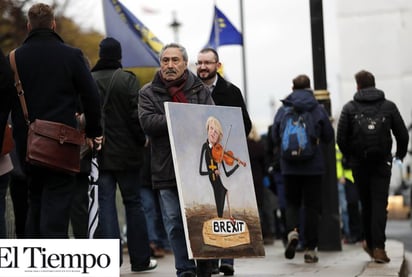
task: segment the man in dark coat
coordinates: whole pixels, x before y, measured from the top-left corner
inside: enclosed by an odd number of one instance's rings
[[[197,75],[209,89],[211,91],[213,100],[215,105],[224,106],[240,107],[241,109],[244,125],[246,138],[252,129],[252,124],[241,92],[239,88],[225,79],[218,73],[218,69],[221,67],[221,63],[219,59],[219,56],[216,50],[212,48],[203,48],[198,54],[198,59],[196,63],[197,69]],[[218,260],[215,261],[214,273],[217,274],[222,271],[227,276],[232,276],[234,272],[233,263],[234,265],[233,259],[222,259],[220,267],[218,265]]]
[[[197,68],[197,75],[209,89],[212,93],[212,97],[215,105],[224,106],[240,107],[242,112],[243,119],[246,138],[250,132],[252,125],[242,94],[239,88],[230,82],[224,79],[218,72],[218,69],[222,66],[217,51],[212,48],[203,48],[198,55],[198,60],[196,64]]]
[[[160,54],[160,68],[151,82],[142,87],[139,93],[139,105],[138,109],[140,122],[145,133],[151,138],[151,166],[153,189],[159,189],[159,196],[163,219],[175,260],[176,273],[177,277],[211,277],[210,264],[207,260],[198,260],[196,265],[194,260],[189,259],[187,249],[177,185],[172,156],[165,113],[164,102],[172,102],[211,105],[214,103],[209,91],[193,73],[187,69],[188,57],[186,49],[178,44],[172,43],[164,46]]]
[[[291,259],[295,257],[295,252],[299,237],[298,231],[299,217],[299,212],[302,206],[304,206],[304,237],[304,247],[306,251],[304,255],[304,261],[307,263],[316,263],[318,259],[316,252],[318,241],[318,226],[321,213],[321,197],[322,177],[326,170],[325,163],[321,148],[318,143],[315,147],[315,152],[313,157],[307,160],[292,161],[287,159],[281,155],[280,162],[281,172],[284,178],[286,202],[286,222],[288,234],[288,241],[285,253],[286,258]],[[323,106],[319,105],[310,87],[310,79],[305,75],[300,75],[293,79],[293,92],[282,101],[283,105],[276,113],[272,129],[272,135],[275,145],[280,146],[282,138],[281,124],[286,111],[290,107],[298,111],[308,111],[311,115],[314,127],[315,127],[317,140],[321,143],[328,144],[333,140],[334,132],[327,113]]]
[[[408,131],[397,107],[393,102],[386,99],[383,91],[375,88],[375,79],[373,74],[367,71],[362,70],[355,75],[357,86],[357,91],[354,95],[353,100],[348,102],[343,108],[339,119],[337,131],[337,143],[342,153],[348,161],[353,173],[355,183],[358,187],[360,200],[362,208],[362,225],[364,229],[365,240],[362,247],[373,260],[378,263],[388,263],[390,260],[385,251],[385,243],[386,239],[385,232],[387,217],[387,209],[389,188],[391,176],[392,164],[393,159],[391,151],[392,147],[392,140],[391,131],[396,140],[396,147],[395,158],[402,161],[407,152],[409,137]],[[384,115],[386,123],[389,127],[381,137],[387,138],[385,143],[381,144],[379,149],[384,149],[384,153],[381,157],[377,157],[371,160],[359,155],[360,151],[356,150],[354,128],[355,117],[358,113],[359,107],[364,108],[377,108]],[[367,140],[367,137],[359,139]]]
[[[85,58],[80,50],[66,45],[55,31],[56,25],[52,8],[45,4],[39,3],[33,5],[28,12],[28,21],[27,26],[29,33],[23,44],[15,52],[16,65],[25,94],[30,122],[39,119],[57,122],[76,127],[77,123],[75,114],[79,96],[83,107],[87,124],[85,128],[87,143],[91,146],[96,143],[98,150],[102,140],[102,132],[100,124],[100,111],[98,91],[90,72],[85,62]],[[26,226],[26,235],[30,238],[68,238],[70,206],[74,191],[75,181],[75,175],[53,170],[48,168],[30,165],[29,172],[29,208]],[[27,126],[22,118],[20,109],[16,109],[15,113],[20,113],[13,118],[14,129],[19,133],[15,137],[24,138],[16,141],[19,156],[24,156],[26,151],[25,143],[27,132]]]
[[[116,204],[116,191],[118,186],[121,193],[124,206],[126,210],[127,234],[127,245],[130,258],[131,270],[135,272],[151,270],[157,266],[157,262],[150,259],[150,250],[145,216],[140,195],[140,171],[143,167],[144,157],[144,145],[146,140],[145,135],[140,125],[138,115],[138,92],[140,88],[138,80],[134,74],[123,70],[120,61],[122,56],[121,45],[116,39],[109,37],[101,41],[99,47],[99,59],[97,63],[92,69],[92,75],[95,80],[101,95],[103,127],[105,140],[99,159],[99,177],[98,181],[99,207],[100,211],[98,233],[99,237],[106,238],[120,239],[120,232]],[[122,263],[122,250],[119,258]]]

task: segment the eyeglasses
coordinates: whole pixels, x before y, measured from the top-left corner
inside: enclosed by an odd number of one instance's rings
[[[207,61],[199,61],[195,63],[197,67],[198,66],[202,66],[203,65],[208,66],[214,64],[218,63],[217,62]]]

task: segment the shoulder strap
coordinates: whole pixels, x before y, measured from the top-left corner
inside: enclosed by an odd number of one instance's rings
[[[18,96],[22,109],[25,121],[28,126],[30,123],[28,113],[28,111],[24,95],[24,91],[22,85],[18,72],[16,63],[15,58],[15,50],[17,49],[13,49],[10,53],[9,56],[10,64],[12,69],[14,73],[14,77],[15,81],[14,85],[16,88]]]
[[[103,104],[102,105],[102,110],[101,114],[102,120],[102,125],[103,133],[105,130],[105,108],[107,104],[109,97],[111,91],[114,83],[115,79],[120,71],[123,69],[119,68],[117,69],[116,69],[114,73],[113,73],[106,91],[106,93]]]
[[[119,69],[116,69],[114,73],[113,73],[108,86],[107,89],[107,90],[102,107],[102,110],[104,110],[104,109],[107,104],[110,93],[114,83],[114,81],[116,77],[121,70],[121,68],[117,68]]]

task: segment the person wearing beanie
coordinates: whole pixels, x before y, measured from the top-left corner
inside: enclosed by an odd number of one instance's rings
[[[140,172],[143,167],[144,158],[144,146],[147,139],[140,126],[137,109],[138,101],[139,82],[133,73],[122,70],[121,57],[121,45],[116,39],[108,37],[101,41],[99,47],[99,60],[92,69],[92,75],[100,92],[102,107],[102,123],[105,140],[99,159],[99,177],[98,182],[99,190],[98,198],[100,211],[99,216],[99,225],[96,233],[96,237],[121,239],[116,206],[116,191],[118,183],[126,211],[127,233],[127,244],[132,272],[151,270],[157,267],[157,261],[151,259],[151,249],[149,244],[145,214],[143,212],[140,194]],[[123,260],[122,255],[123,251],[120,251],[120,264]]]
[[[115,39],[110,37],[107,37],[100,42],[99,49],[99,55],[100,59],[115,60],[121,60],[122,56],[122,52],[120,43]]]

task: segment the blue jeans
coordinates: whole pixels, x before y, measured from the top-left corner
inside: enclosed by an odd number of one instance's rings
[[[116,191],[118,183],[126,213],[127,235],[127,243],[130,259],[131,266],[147,266],[150,261],[150,249],[147,231],[146,220],[140,197],[139,170],[135,170],[115,171],[110,171],[104,170],[99,172],[98,186],[99,206],[99,226],[97,232],[97,236],[104,238],[109,238],[120,239],[120,230],[118,220],[116,205]],[[122,252],[120,252],[120,261],[122,264]]]
[[[0,176],[0,239],[2,238],[6,238],[6,225],[5,214],[6,198],[6,194],[9,183],[9,172],[5,174]]]
[[[170,245],[165,230],[163,223],[157,191],[154,190],[150,187],[146,186],[142,186],[140,192],[142,203],[145,213],[148,231],[149,241],[154,243],[155,245],[164,249],[170,249]]]
[[[338,193],[339,205],[341,217],[343,232],[347,240],[348,238],[349,240],[351,233],[350,235],[349,222],[349,217],[348,213],[346,195],[345,188],[345,184],[343,183],[338,182],[337,184],[338,188]]]
[[[163,189],[159,190],[159,196],[163,219],[165,228],[168,235],[169,240],[172,250],[174,254],[176,273],[178,277],[185,271],[189,271],[196,272],[196,265],[194,260],[189,260],[188,255],[186,241],[184,231],[183,222],[181,214],[181,208],[179,202],[179,198],[177,188],[172,188],[168,189]]]

